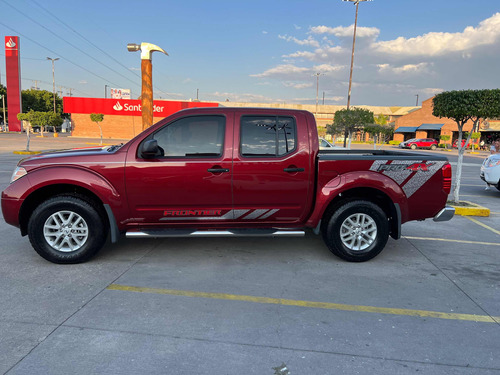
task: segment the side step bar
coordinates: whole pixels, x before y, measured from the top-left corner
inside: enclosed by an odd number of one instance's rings
[[[162,229],[156,230],[132,231],[126,233],[126,238],[152,238],[175,237],[301,237],[305,235],[304,230],[289,230],[267,229],[239,229],[217,230],[196,230],[174,229]]]

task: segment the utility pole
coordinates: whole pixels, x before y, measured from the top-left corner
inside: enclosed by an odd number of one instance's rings
[[[107,97],[107,89],[108,85],[105,85],[105,100]]]
[[[359,2],[369,1],[373,1],[371,0],[342,0],[345,1],[354,2],[356,6],[355,17],[354,29],[353,36],[352,52],[351,57],[350,73],[349,80],[348,96],[347,103],[347,110],[349,110],[350,106],[350,105],[352,82],[353,69],[354,59],[355,44],[356,38],[357,23],[358,11]],[[346,146],[347,130],[344,135],[344,147]]]
[[[47,57],[47,60],[51,60],[52,62],[52,67],[53,85],[53,101],[54,113],[56,113],[56,104],[55,81],[55,75],[54,62],[60,59],[58,58],[53,58]]]
[[[418,94],[414,95],[416,96],[416,106],[418,106],[419,99],[419,95]]]
[[[34,87],[31,88],[34,88],[36,90],[38,90],[38,82],[40,81],[36,80],[31,81],[34,83]]]

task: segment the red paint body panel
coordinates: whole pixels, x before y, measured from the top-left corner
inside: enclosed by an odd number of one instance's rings
[[[333,200],[356,191],[362,198],[371,199],[364,195],[376,192],[388,199],[392,207],[399,207],[401,222],[433,217],[445,206],[447,194],[443,187],[442,167],[448,164],[446,158],[413,153],[389,152],[375,152],[371,150],[320,152],[316,124],[311,112],[281,109],[224,108],[220,107],[191,109],[177,112],[154,125],[117,150],[106,148],[82,149],[43,154],[23,160],[18,165],[26,169],[27,175],[9,185],[2,193],[2,209],[7,223],[20,227],[19,211],[23,202],[41,189],[72,185],[93,193],[101,202],[111,208],[119,230],[136,230],[148,228],[193,228],[276,227],[283,228],[316,227],[328,206]],[[141,157],[139,150],[143,143],[178,120],[192,118],[198,116],[216,116],[224,118],[225,126],[220,154],[190,157],[158,157],[147,159]],[[281,156],[270,157],[242,155],[241,148],[242,138],[240,123],[244,116],[263,116],[292,119],[296,127],[296,135],[294,147]],[[224,172],[213,172],[214,167]]]

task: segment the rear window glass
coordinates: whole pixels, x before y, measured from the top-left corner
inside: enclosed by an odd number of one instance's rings
[[[294,118],[281,116],[244,116],[241,120],[241,125],[240,129],[241,139],[240,152],[242,156],[251,157],[259,157],[282,156],[295,151],[297,141],[296,126]]]

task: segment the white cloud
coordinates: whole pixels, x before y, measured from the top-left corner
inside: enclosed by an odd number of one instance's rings
[[[285,77],[291,75],[302,74],[309,71],[309,68],[304,68],[295,66],[291,64],[287,64],[283,65],[279,65],[274,68],[269,69],[263,73],[251,75],[251,77],[256,77],[260,78],[274,76],[272,77],[280,76]]]
[[[334,28],[325,26],[318,26],[310,28],[310,32],[314,34],[328,34],[333,35],[337,37],[352,37],[354,29],[354,24],[347,27],[338,26]],[[360,27],[358,26],[356,30],[356,36],[361,38],[368,37],[377,38],[380,32],[379,28],[371,27]]]
[[[220,101],[226,101],[227,99],[231,102],[246,102],[267,103],[271,103],[276,101],[276,99],[257,94],[245,93],[217,92],[209,93],[205,96],[209,99],[207,100]]]
[[[292,41],[293,42],[299,45],[306,45],[314,47],[319,47],[319,42],[315,40],[310,36],[306,39],[304,40],[300,40],[294,37],[286,35],[278,35],[278,38],[285,40],[288,42]]]
[[[298,89],[308,88],[313,86],[313,83],[305,83],[287,82],[283,82],[283,84],[285,87],[289,87],[293,88]]]
[[[378,64],[379,72],[384,73],[398,74],[417,73],[428,71],[428,68],[431,64],[423,62],[418,64],[407,64],[402,66],[394,67],[389,64]]]
[[[401,105],[414,105],[414,95],[418,94],[429,97],[446,90],[473,88],[494,88],[496,84],[492,78],[498,75],[496,61],[500,60],[500,13],[496,13],[473,27],[466,27],[460,32],[430,32],[414,37],[400,37],[384,41],[379,41],[380,29],[373,27],[358,27],[357,34],[360,38],[360,44],[356,43],[353,78],[353,97],[358,104]],[[331,96],[343,97],[347,87],[352,44],[352,25],[347,27],[314,26],[309,28],[309,37],[305,39],[287,35],[280,35],[280,39],[299,44],[303,48],[292,53],[281,56],[281,62],[261,73],[256,73],[251,77],[262,78],[298,89],[311,90],[311,83],[316,80],[311,76],[318,72],[325,74],[320,78],[320,87],[328,88]]]
[[[463,52],[482,45],[491,45],[498,42],[500,38],[500,13],[496,13],[495,15],[481,22],[476,28],[469,26],[465,28],[463,32],[456,33],[438,32],[432,32],[412,38],[400,37],[394,40],[377,42],[372,46],[375,50],[382,53],[403,56],[440,56],[448,54],[451,52]]]

